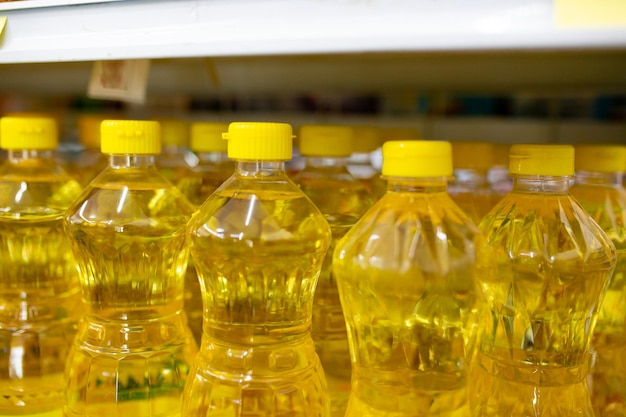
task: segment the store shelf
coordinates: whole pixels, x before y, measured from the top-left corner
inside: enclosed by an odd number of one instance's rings
[[[626,24],[608,13],[602,16],[570,18],[565,2],[557,0],[437,0],[137,0],[94,2],[87,4],[77,1],[31,0],[0,4],[0,15],[9,18],[0,48],[0,63],[22,63],[85,61],[109,59],[247,56],[297,54],[336,54],[447,51],[601,49],[626,48]]]

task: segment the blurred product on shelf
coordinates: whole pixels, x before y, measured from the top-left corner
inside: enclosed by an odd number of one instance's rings
[[[61,416],[64,397],[64,371],[66,359],[82,309],[76,264],[70,248],[70,243],[63,230],[63,214],[81,191],[80,185],[67,174],[54,159],[53,153],[58,143],[56,120],[47,117],[22,116],[0,118],[0,146],[8,152],[8,158],[0,167],[0,361],[3,365],[0,370],[1,415],[34,415]]]
[[[78,136],[78,140],[82,146],[82,149],[74,162],[68,165],[68,170],[72,176],[85,186],[97,175],[108,166],[108,157],[101,152],[100,127],[102,121],[109,119],[117,119],[116,115],[95,113],[93,114],[82,114],[77,116],[76,121]]]
[[[428,141],[390,141],[383,145],[383,175],[389,180],[388,191],[337,244],[334,254],[333,265],[347,326],[352,360],[352,389],[346,417],[441,415],[470,416],[466,395],[466,384],[472,383],[467,374],[477,335],[477,328],[483,317],[481,293],[474,262],[490,262],[492,257],[482,252],[485,247],[478,229],[446,193],[448,177],[452,175],[451,145],[447,142]]]
[[[489,313],[483,316],[483,332],[470,380],[469,395],[473,416],[549,417],[576,416],[594,416],[587,379],[591,362],[591,344],[597,312],[606,292],[616,261],[615,248],[608,236],[569,193],[570,180],[574,172],[574,148],[567,145],[513,145],[510,150],[509,172],[513,177],[513,188],[483,220],[480,226],[493,252],[496,269],[479,266],[478,275],[488,303]]]
[[[493,164],[493,144],[485,142],[452,142],[454,178],[449,184],[448,191],[451,197],[456,203],[472,220],[475,224],[479,224],[482,219],[500,199],[492,190],[487,180],[487,173]]]
[[[311,335],[327,379],[331,401],[331,415],[339,417],[344,416],[350,392],[351,364],[344,317],[332,268],[332,253],[336,243],[358,220],[373,205],[373,196],[363,183],[351,175],[347,168],[347,159],[353,153],[354,129],[346,126],[320,125],[302,125],[299,132],[300,152],[305,158],[305,168],[292,178],[323,214],[331,227],[332,241],[323,264],[314,297],[312,327]]]
[[[324,258],[331,241],[331,230],[323,215],[288,177],[284,165],[292,156],[292,128],[287,123],[230,123],[228,131],[228,156],[236,161],[235,173],[204,203],[189,223],[188,235],[196,270],[204,288],[204,330],[201,348],[196,358],[185,389],[182,416],[204,417],[209,413],[238,416],[248,415],[318,417],[328,417],[330,412],[326,380],[310,334],[313,297]]]
[[[381,197],[386,191],[386,183],[381,177],[381,172],[372,166],[372,153],[380,149],[383,143],[380,128],[372,126],[353,126],[354,139],[352,145],[352,153],[348,160],[347,169],[354,177],[362,181],[373,196],[377,199]]]
[[[191,168],[198,164],[197,156],[191,152],[189,148],[190,136],[190,124],[185,120],[173,118],[157,118],[156,120],[161,126],[162,151],[156,158],[156,166],[164,177],[173,184],[177,184],[179,181],[190,173]]]
[[[228,123],[195,122],[191,124],[191,133],[190,148],[198,158],[198,164],[194,167],[178,182],[177,186],[193,205],[199,207],[234,171],[234,162],[227,158],[227,141],[222,138],[222,134],[228,130]],[[201,342],[203,319],[203,309],[201,289],[192,259],[190,256],[185,281],[185,311],[187,315],[190,328],[198,344]]]
[[[487,173],[487,180],[493,193],[497,196],[502,197],[512,190],[512,180],[508,173],[508,159],[510,144],[498,143],[493,144],[493,162]]]
[[[580,145],[575,147],[576,155],[575,159],[576,175],[575,184],[571,188],[571,193],[607,234],[616,248],[617,264],[608,290],[599,310],[592,344],[596,352],[591,385],[592,399],[596,417],[609,417],[626,416],[626,227],[626,192],[622,185],[622,179],[626,170],[626,146]]]
[[[86,310],[68,359],[66,396],[64,415],[78,417],[132,416],[137,417],[171,416],[180,414],[183,387],[196,350],[196,346],[183,314],[184,279],[189,253],[185,240],[186,225],[194,209],[185,197],[159,173],[155,165],[155,157],[161,150],[160,125],[154,121],[109,120],[102,122],[101,151],[110,155],[109,166],[87,186],[82,195],[70,206],[64,222],[78,263]]]
[[[420,133],[417,128],[405,127],[385,127],[381,128],[382,143],[389,141],[397,141],[416,140],[420,139]]]

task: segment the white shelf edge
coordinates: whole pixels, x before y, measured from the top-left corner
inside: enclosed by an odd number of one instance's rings
[[[123,0],[30,0],[26,1],[12,1],[0,3],[0,13],[7,10],[37,9],[51,7],[63,7],[76,5],[89,4],[102,3],[120,1],[125,1]]]
[[[563,28],[556,25],[554,0],[475,0],[471,2],[418,0],[319,1],[313,0],[135,0],[82,3],[57,0],[55,7],[40,7],[0,10],[0,15],[9,17],[0,48],[0,63],[70,62],[109,59],[245,56],[267,55],[494,50],[626,49],[626,26],[602,28]]]

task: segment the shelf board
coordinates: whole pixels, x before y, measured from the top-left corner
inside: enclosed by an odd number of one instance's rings
[[[0,42],[0,63],[32,63],[144,58],[263,56],[299,54],[412,53],[451,51],[484,51],[626,49],[626,23],[607,14],[585,21],[584,14],[563,13],[564,2],[556,0],[480,0],[468,1],[446,0],[130,0],[94,1],[87,3],[83,0],[30,0],[0,4],[0,15],[9,18]]]

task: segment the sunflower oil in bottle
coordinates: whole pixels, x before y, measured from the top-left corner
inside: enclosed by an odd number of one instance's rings
[[[81,311],[80,291],[76,264],[70,248],[70,243],[63,231],[63,214],[80,191],[80,186],[54,160],[53,151],[57,146],[57,126],[55,120],[43,117],[5,117],[0,120],[0,146],[8,152],[8,158],[0,167],[0,395],[0,416],[15,415],[49,417],[62,415],[65,362]]]
[[[331,231],[324,217],[299,188],[287,177],[284,164],[292,156],[292,130],[290,125],[279,123],[230,123],[226,136],[228,140],[228,156],[236,161],[235,172],[200,208],[189,223],[188,232],[192,254],[201,284],[204,304],[204,329],[201,348],[195,360],[186,385],[183,401],[183,416],[203,416],[212,415],[241,417],[314,416],[329,416],[329,401],[325,378],[310,335],[314,291],[331,238]]]
[[[481,222],[480,227],[493,251],[496,268],[478,271],[490,313],[484,316],[482,336],[474,363],[469,394],[474,416],[521,417],[594,416],[586,377],[591,363],[590,348],[597,315],[616,263],[615,249],[611,241],[598,225],[569,193],[570,180],[574,172],[574,148],[567,145],[513,145],[510,150],[509,171],[513,178],[513,189]]]
[[[177,186],[190,202],[198,207],[234,172],[234,164],[227,156],[227,141],[222,138],[222,134],[228,130],[228,123],[195,122],[191,124],[191,133],[190,148],[198,157],[198,164],[185,176],[178,182]],[[185,311],[187,315],[190,328],[197,343],[200,344],[202,333],[203,311],[201,289],[192,259],[190,257],[185,280]]]
[[[185,243],[186,225],[195,207],[159,173],[155,165],[155,157],[161,149],[160,126],[155,121],[110,120],[102,122],[101,151],[110,156],[109,166],[88,185],[66,214],[65,227],[79,266],[83,297],[86,310],[68,359],[65,416],[98,417],[167,417],[180,415],[182,394],[187,374],[196,351],[196,346],[183,314],[184,279],[189,253]]]
[[[478,224],[499,200],[491,188],[487,180],[487,172],[493,163],[493,144],[485,142],[452,142],[454,174],[454,179],[449,185],[449,193],[451,197],[462,210],[467,213],[474,223]]]
[[[305,168],[293,179],[323,214],[331,227],[332,241],[323,264],[314,297],[312,327],[311,335],[315,343],[316,350],[326,374],[331,402],[332,415],[344,417],[350,391],[351,364],[344,317],[332,268],[332,255],[335,245],[373,204],[372,195],[362,182],[352,176],[347,168],[347,158],[352,154],[353,131],[350,127],[342,126],[304,125],[300,130],[300,151],[306,160]]]
[[[388,191],[337,244],[334,252],[333,265],[347,326],[352,363],[352,389],[345,417],[470,416],[466,393],[468,365],[474,349],[481,312],[482,298],[475,267],[478,257],[488,260],[481,252],[485,247],[478,229],[447,194],[447,181],[452,172],[451,146],[448,142],[428,141],[390,141],[383,145],[383,174],[388,182]]]
[[[382,138],[379,128],[372,126],[353,126],[353,130],[352,153],[348,160],[347,167],[348,171],[356,178],[363,182],[372,195],[377,199],[386,193],[386,183],[381,177],[381,173],[372,164],[371,158],[373,153],[382,146]]]
[[[576,176],[575,183],[571,188],[571,193],[607,234],[616,248],[617,263],[608,290],[599,310],[592,344],[596,352],[595,363],[592,370],[591,393],[596,417],[626,417],[626,192],[622,185],[623,174],[626,170],[626,146],[579,145],[575,147],[575,158]]]
[[[77,121],[78,139],[83,148],[82,152],[78,155],[78,159],[74,165],[71,173],[84,187],[97,175],[108,166],[108,157],[100,151],[100,126],[101,122],[107,119],[114,119],[114,116],[103,114],[95,113],[93,114],[85,114],[78,116]]]
[[[162,151],[156,158],[156,166],[164,177],[173,184],[177,184],[180,180],[189,174],[191,170],[198,162],[196,155],[189,150],[190,134],[190,127],[188,122],[182,119],[170,118],[160,118],[156,120],[161,126]]]
[[[512,190],[512,181],[508,174],[508,157],[510,145],[502,143],[495,143],[493,146],[493,162],[487,173],[487,180],[491,190],[495,195],[498,201]],[[497,201],[494,202],[494,206],[497,202]]]

